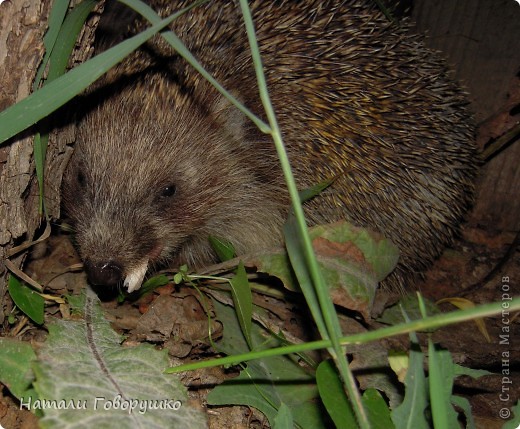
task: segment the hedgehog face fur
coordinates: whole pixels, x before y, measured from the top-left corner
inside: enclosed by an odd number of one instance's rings
[[[280,230],[287,204],[283,189],[274,198],[272,194],[276,184],[265,180],[254,170],[257,155],[245,141],[237,142],[223,123],[218,119],[222,112],[199,112],[200,108],[174,89],[156,88],[148,81],[143,89],[136,91],[136,85],[126,89],[90,113],[79,127],[77,145],[65,181],[65,202],[70,216],[74,219],[81,255],[94,283],[115,283],[124,275],[129,292],[139,287],[149,265],[173,260],[199,267],[215,258],[208,241],[210,235],[218,236],[224,231],[241,252],[257,246],[264,247],[280,240]],[[171,105],[157,111],[158,98],[173,95],[174,102],[163,100]],[[118,110],[117,126],[114,126],[113,110]],[[231,110],[224,102],[224,110]],[[244,228],[250,232],[243,235]]]
[[[450,241],[472,196],[476,165],[471,116],[467,113],[465,97],[435,54],[425,48],[419,38],[391,25],[369,1],[343,1],[268,2],[256,0],[251,5],[271,96],[298,184],[301,189],[334,177],[334,184],[305,206],[310,224],[344,219],[379,231],[396,243],[402,254],[398,268],[386,282],[391,286],[408,284],[414,273],[425,268]],[[239,253],[251,252],[279,243],[289,204],[273,143],[251,126],[247,120],[157,38],[108,73],[87,95],[88,107],[79,125],[75,151],[66,175],[63,195],[66,211],[75,224],[80,252],[92,282],[111,284],[123,279],[130,292],[138,288],[148,268],[160,263],[187,264],[196,268],[215,260],[207,239],[212,234],[232,241]],[[171,26],[209,71],[258,115],[262,112],[239,9],[233,1],[222,0],[194,9]],[[185,3],[154,0],[154,5],[165,16]],[[142,26],[138,21],[130,32],[138,31]]]

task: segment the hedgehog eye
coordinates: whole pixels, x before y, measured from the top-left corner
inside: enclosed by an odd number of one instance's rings
[[[170,184],[170,185],[164,187],[161,192],[160,197],[163,198],[169,198],[175,195],[176,191],[176,187],[174,184]]]

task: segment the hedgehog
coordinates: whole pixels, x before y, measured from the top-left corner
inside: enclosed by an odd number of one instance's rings
[[[379,232],[399,246],[400,258],[396,269],[383,283],[391,288],[413,287],[416,277],[450,244],[473,196],[477,164],[473,123],[464,93],[438,54],[426,48],[422,37],[410,33],[408,23],[393,24],[368,0],[254,1],[250,3],[270,95],[298,186],[301,190],[332,179],[331,185],[304,205],[308,225],[344,220]],[[282,228],[291,205],[272,139],[261,132],[157,35],[95,83],[82,98],[74,153],[66,172],[63,188],[64,209],[75,226],[77,245],[92,285],[125,285],[130,293],[138,288],[147,272],[164,266],[175,267],[185,263],[194,270],[218,261],[207,237],[218,236],[232,243],[238,255],[257,252],[283,243]],[[185,13],[170,26],[209,72],[258,116],[264,118],[243,21],[237,0],[216,0]],[[154,0],[152,6],[164,17],[189,3],[184,1]],[[135,34],[147,25],[136,18],[124,34]]]

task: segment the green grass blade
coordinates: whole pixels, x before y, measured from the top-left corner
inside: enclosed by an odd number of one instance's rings
[[[421,320],[416,320],[409,322],[352,335],[341,339],[342,344],[364,344],[382,339],[417,331],[422,331],[460,323],[480,317],[485,317],[500,314],[503,310],[501,301],[495,303],[480,305],[474,308],[454,311],[450,313],[444,313]],[[260,359],[260,358],[286,354],[298,354],[306,351],[322,349],[330,346],[330,341],[326,340],[315,341],[265,350],[258,352],[231,356],[181,365],[167,369],[166,373],[174,373],[209,367],[214,367],[222,365],[235,365],[253,359]],[[520,310],[520,298],[516,298],[511,301],[509,305],[509,311],[513,312]]]
[[[282,167],[293,206],[298,226],[298,233],[303,243],[301,249],[319,301],[326,327],[327,328],[319,332],[323,338],[330,339],[332,343],[332,347],[328,349],[338,368],[349,396],[359,424],[364,429],[369,427],[368,418],[362,404],[361,398],[352,373],[349,368],[344,351],[340,344],[341,330],[338,317],[336,313],[330,296],[323,280],[307,229],[303,209],[300,203],[300,198],[290,166],[289,160],[282,141],[281,135],[270,99],[252,19],[247,0],[239,0],[245,24],[259,88],[261,100],[271,128],[271,132]],[[296,250],[300,250],[299,246]]]
[[[294,215],[291,213],[284,227],[284,234],[287,251],[291,265],[296,275],[299,285],[303,292],[313,318],[320,333],[327,332],[325,321],[321,312],[318,297],[314,288],[311,274],[301,249],[303,245],[301,241],[301,236]]]
[[[48,29],[43,39],[45,50],[45,55],[39,67],[34,81],[32,90],[35,91],[39,86],[48,63],[51,54],[53,50],[61,27],[66,15],[70,1],[68,0],[56,0],[53,4],[48,21]]]
[[[58,31],[56,37],[45,47],[50,50],[46,54],[42,63],[50,61],[49,71],[46,82],[50,82],[64,74],[72,51],[74,47],[79,34],[82,29],[86,19],[96,4],[96,0],[84,0],[73,9],[66,17]],[[34,145],[34,156],[36,173],[39,187],[39,212],[43,213],[44,208],[43,194],[44,196],[44,169],[46,152],[48,145],[48,129],[47,124],[43,121],[40,128],[40,133],[35,134]],[[53,26],[53,35],[56,29]]]
[[[43,135],[38,132],[34,138],[34,146],[33,153],[35,164],[36,174],[38,183],[39,193],[39,213],[42,214],[44,210],[44,169],[46,154],[48,143],[48,132],[45,132]]]
[[[84,0],[73,9],[66,17],[60,30],[52,53],[50,59],[50,66],[47,80],[51,81],[60,76],[65,72],[71,53],[76,43],[78,37],[88,16],[96,5],[96,0]]]
[[[252,315],[253,311],[251,290],[249,284],[243,262],[240,262],[237,269],[234,277],[230,279],[230,283],[234,305],[241,330],[242,330],[245,339],[250,349],[253,348],[251,332],[252,326]]]
[[[309,200],[318,195],[324,190],[330,186],[334,181],[334,179],[331,179],[324,181],[317,184],[309,188],[304,189],[300,191],[299,192],[301,204]]]
[[[209,82],[228,100],[251,120],[255,123],[255,124],[263,133],[270,133],[270,127],[241,103],[217,81],[204,68],[191,53],[177,36],[171,31],[160,33],[164,39],[193,67]],[[122,3],[130,7],[141,15],[154,25],[161,18],[156,14],[154,10],[139,0],[118,0]],[[194,3],[191,7],[197,6],[204,3],[209,0],[201,0]]]
[[[108,50],[80,65],[69,72],[38,90],[23,100],[0,113],[0,144],[45,117],[81,92],[108,70],[170,23],[186,10],[184,9],[172,15],[154,25],[148,29]]]

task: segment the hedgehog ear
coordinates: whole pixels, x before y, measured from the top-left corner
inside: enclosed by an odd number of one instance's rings
[[[247,119],[245,115],[226,98],[222,95],[219,95],[214,101],[211,106],[211,112],[216,120],[225,130],[228,133],[236,139],[241,142],[244,140],[246,132],[246,123]],[[240,95],[237,91],[231,91],[231,94],[238,100],[242,102]]]

